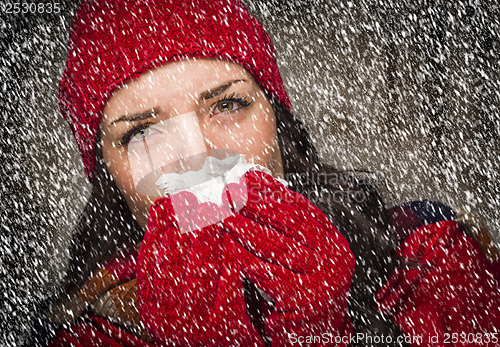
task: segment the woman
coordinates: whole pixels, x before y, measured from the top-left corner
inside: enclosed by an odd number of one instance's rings
[[[157,1],[144,3],[125,1],[84,1],[76,13],[70,36],[67,65],[60,84],[61,111],[71,125],[94,190],[74,235],[71,263],[64,289],[47,313],[49,330],[44,337],[55,345],[143,345],[154,344],[201,345],[276,345],[312,342],[323,345],[377,344],[375,337],[390,336],[395,339],[380,341],[381,345],[404,344],[396,339],[404,334],[443,338],[450,332],[442,317],[453,317],[452,323],[468,332],[489,334],[498,323],[498,286],[484,257],[472,241],[459,232],[454,222],[442,223],[443,214],[433,214],[431,227],[423,228],[421,220],[412,220],[417,231],[405,240],[395,255],[390,219],[375,189],[351,175],[321,164],[302,124],[294,116],[275,61],[273,46],[262,27],[238,1]],[[165,154],[180,159],[202,152],[189,146],[174,146],[196,135],[208,151],[216,149],[233,150],[269,173],[252,170],[225,188],[221,205],[200,202],[192,194],[180,193],[166,198],[140,193],[141,163],[131,148],[157,135],[155,125],[180,119],[190,119],[193,131],[185,131],[180,138],[162,138],[176,151]],[[481,276],[470,286],[467,275],[442,276],[437,287],[444,288],[437,300],[446,298],[450,278],[469,292],[471,288],[482,294],[460,297],[482,309],[472,312],[461,304],[458,314],[421,308],[411,295],[421,300],[426,294],[413,289],[442,271],[427,261],[446,258],[446,254],[472,265]],[[180,233],[179,222],[186,209],[190,218],[201,222],[210,215],[225,215],[213,223]],[[421,318],[424,311],[441,326],[411,320]],[[189,207],[182,210],[174,209],[174,198]],[[479,321],[473,328],[464,324],[471,316]],[[447,251],[442,249],[441,240],[452,240]],[[285,187],[276,178],[286,178],[289,186]],[[493,319],[483,317],[489,306]],[[242,201],[241,209],[234,208],[235,202]],[[412,345],[425,345],[429,342],[416,341]],[[427,245],[424,252],[414,245]]]

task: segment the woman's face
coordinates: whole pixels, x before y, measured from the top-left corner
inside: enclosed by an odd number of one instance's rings
[[[191,137],[197,136],[203,140],[207,149],[229,149],[245,155],[246,159],[266,167],[277,177],[283,177],[281,156],[277,139],[275,114],[267,98],[259,86],[248,72],[238,64],[217,59],[189,59],[169,63],[145,73],[116,90],[106,104],[100,126],[100,133],[103,156],[107,167],[128,203],[131,210],[141,227],[146,230],[149,209],[156,197],[148,197],[137,193],[129,159],[129,149],[149,135],[146,128],[159,122],[166,123],[180,115],[189,114],[197,120],[197,135],[188,130],[173,142],[184,143]]]

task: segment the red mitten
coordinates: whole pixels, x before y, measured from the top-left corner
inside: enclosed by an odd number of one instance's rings
[[[474,240],[462,233],[457,222],[449,220],[423,226],[414,231],[397,250],[397,255],[401,260],[413,264],[408,269],[397,269],[377,294],[376,299],[379,304],[379,310],[393,318],[407,336],[411,337],[412,346],[498,346],[500,339],[500,285],[493,274],[493,270]]]
[[[346,313],[349,289],[354,268],[354,258],[345,239],[335,228],[323,213],[303,196],[288,189],[271,176],[260,171],[250,171],[241,179],[239,184],[229,184],[226,189],[230,198],[225,199],[227,205],[242,206],[246,196],[246,205],[234,215],[224,220],[223,227],[236,241],[239,259],[244,276],[274,300],[274,306],[264,318],[265,332],[275,346],[291,345],[314,335],[320,345],[346,345],[352,330],[351,323]]]
[[[162,345],[168,344],[198,346],[223,345],[263,345],[263,341],[252,324],[246,312],[242,282],[242,277],[232,244],[228,235],[223,233],[220,225],[214,224],[200,228],[190,232],[180,232],[176,218],[190,218],[194,224],[200,222],[210,214],[221,212],[216,205],[205,203],[199,203],[192,193],[183,192],[170,197],[157,200],[150,209],[148,228],[141,246],[138,258],[137,280],[140,316],[143,323],[156,342]],[[172,200],[175,198],[185,202],[192,212],[189,216],[179,216],[183,211],[173,211]]]

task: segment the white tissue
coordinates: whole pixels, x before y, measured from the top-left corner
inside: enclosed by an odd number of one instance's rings
[[[258,164],[247,162],[243,155],[238,154],[221,160],[211,156],[206,157],[203,165],[201,169],[196,171],[190,171],[181,174],[175,173],[166,173],[161,175],[159,179],[155,182],[158,187],[163,190],[165,195],[169,194],[172,195],[181,191],[187,191],[193,193],[197,198],[200,203],[205,202],[213,202],[220,206],[222,205],[222,193],[225,186],[230,183],[238,183],[241,177],[249,170],[258,170],[266,173],[271,174],[270,170]],[[281,179],[277,179],[283,184],[287,187],[287,182]]]

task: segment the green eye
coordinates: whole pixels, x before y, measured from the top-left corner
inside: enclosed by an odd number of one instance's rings
[[[247,97],[242,97],[234,93],[229,96],[225,96],[211,106],[212,107],[211,116],[227,114],[230,115],[234,112],[238,111],[239,109],[247,107],[252,105],[254,102]]]
[[[144,128],[139,130],[134,134],[133,139],[136,140],[142,140],[148,136],[149,136],[150,130],[149,128]]]
[[[217,106],[217,110],[220,112],[229,112],[233,110],[234,108],[234,102],[230,101],[226,101],[219,103]]]
[[[138,124],[127,131],[122,137],[119,143],[123,146],[129,143],[136,143],[145,140],[158,133],[161,133],[161,130],[154,127],[155,123],[148,122],[146,123]]]

